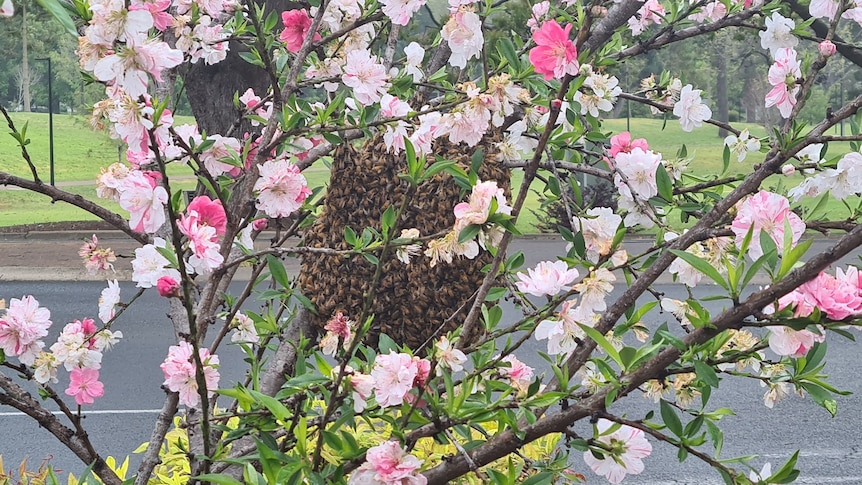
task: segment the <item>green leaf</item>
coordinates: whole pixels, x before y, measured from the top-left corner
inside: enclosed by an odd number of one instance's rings
[[[656,180],[659,196],[663,199],[669,202],[673,202],[673,183],[663,165],[659,164],[659,165],[656,171]]]
[[[799,470],[794,469],[798,459],[799,451],[797,450],[780,469],[764,480],[767,483],[779,483],[777,484],[789,483],[795,480],[799,474]]]
[[[286,270],[283,265],[282,261],[273,255],[267,255],[267,260],[269,269],[272,276],[275,281],[284,288],[290,287]]]
[[[715,388],[719,388],[719,379],[713,367],[701,361],[698,360],[694,362],[695,371],[699,379],[711,387]]]
[[[602,334],[592,327],[579,323],[578,324],[582,330],[604,350],[620,367],[624,369],[623,362],[618,352],[608,340]]]
[[[228,475],[214,474],[204,474],[193,477],[203,483],[213,483],[221,485],[244,485],[243,482],[237,480]]]
[[[272,397],[254,390],[249,389],[248,391],[253,398],[269,410],[277,420],[284,421],[291,416],[291,413],[287,407],[279,401]]]
[[[682,437],[683,429],[680,419],[672,405],[667,401],[661,398],[660,403],[660,412],[664,423],[671,432],[678,437]]]
[[[436,162],[426,169],[427,170],[423,173],[422,180],[427,180],[431,178],[441,171],[448,170],[451,166],[455,165],[455,162],[450,160],[442,160]]]
[[[730,159],[730,154],[731,154],[729,146],[725,145],[723,150],[722,159],[722,167],[723,165],[722,174],[726,174],[729,167]]]
[[[504,57],[512,67],[516,69],[520,69],[520,60],[512,40],[504,36],[497,44],[497,50],[503,59]]]
[[[462,244],[475,238],[481,230],[481,226],[476,224],[471,224],[462,229],[458,237],[458,243]]]
[[[787,275],[793,268],[796,263],[801,259],[813,243],[813,239],[809,239],[799,243],[793,248],[786,240],[782,258],[780,268],[776,278],[780,279]],[[790,236],[790,231],[786,229],[786,239]]]
[[[709,262],[690,253],[683,251],[671,249],[671,252],[678,257],[682,259],[693,267],[707,276],[725,289],[729,290],[728,284],[722,276]]]
[[[60,3],[58,0],[37,0],[37,3],[41,6],[53,16],[69,34],[77,38],[79,35],[74,22],[69,14],[66,10]]]

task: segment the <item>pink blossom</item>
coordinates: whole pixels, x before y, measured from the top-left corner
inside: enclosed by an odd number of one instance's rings
[[[390,18],[393,24],[397,25],[406,26],[412,17],[426,2],[426,0],[380,0],[379,2],[382,6],[382,10],[385,15]]]
[[[173,23],[173,17],[166,11],[171,5],[171,0],[132,0],[131,3],[130,10],[145,9],[149,11],[152,16],[153,22],[153,26],[160,31],[165,31]]]
[[[573,25],[568,23],[564,29],[553,19],[542,24],[541,28],[534,32],[532,37],[537,45],[529,51],[529,59],[536,72],[543,75],[547,81],[553,78],[562,79],[566,74],[577,75],[580,69],[577,59],[578,54],[575,45],[569,38]]]
[[[77,405],[93,404],[96,398],[104,396],[104,389],[103,385],[99,380],[99,371],[94,369],[86,368],[75,368],[70,373],[70,382],[69,386],[65,391],[66,394],[74,397]]]
[[[165,251],[166,247],[166,241],[160,237],[155,237],[152,244],[146,245],[135,250],[135,257],[132,262],[133,271],[132,280],[137,283],[137,287],[144,288],[150,288],[157,285],[160,278],[164,276],[168,276],[176,282],[181,278],[178,270],[169,267],[171,262],[160,253],[160,249]]]
[[[238,139],[231,137],[224,137],[220,135],[211,135],[206,138],[215,142],[212,146],[200,154],[200,158],[208,172],[215,177],[223,174],[238,175],[242,168],[236,165],[236,160],[238,156],[242,151],[242,145]]]
[[[195,64],[198,60],[203,59],[206,64],[213,65],[225,59],[229,48],[228,38],[230,33],[223,29],[222,25],[213,21],[209,15],[202,15],[194,27],[186,26],[181,30],[176,43],[177,48],[189,55],[191,64]]]
[[[319,345],[325,355],[334,355],[338,349],[339,341],[346,348],[352,344],[354,322],[350,320],[341,312],[337,312],[327,323],[323,328],[328,331],[325,336],[320,341]]]
[[[166,221],[164,206],[168,201],[168,196],[166,190],[156,183],[154,179],[139,171],[132,171],[126,179],[120,192],[120,206],[130,212],[130,227],[136,231],[143,231],[151,234],[156,232]]]
[[[619,152],[615,158],[615,168],[619,172],[615,177],[615,184],[621,192],[628,195],[637,194],[639,200],[646,200],[658,194],[656,178],[656,172],[661,166],[661,155],[650,150],[645,151],[639,147],[634,147],[629,153]]]
[[[171,346],[165,360],[160,366],[165,377],[164,385],[172,392],[179,392],[179,403],[191,408],[200,404],[200,399],[193,356],[193,348],[191,344],[185,341],[181,341],[178,346]],[[210,354],[208,349],[199,348],[199,356],[202,363],[206,389],[209,396],[215,395],[213,390],[217,389],[220,376],[218,370],[219,361],[218,356]]]
[[[596,451],[602,454],[602,458],[596,458],[592,451],[585,451],[584,456],[585,463],[597,474],[605,477],[611,484],[619,484],[627,474],[640,474],[644,469],[642,459],[650,455],[652,450],[651,444],[647,441],[643,432],[630,426],[622,425],[615,431],[608,433],[614,423],[602,418],[596,425],[599,435],[596,440],[606,445],[610,450]]]
[[[457,372],[463,370],[463,364],[466,362],[467,358],[463,352],[453,345],[446,336],[442,336],[439,341],[435,344],[435,353],[438,363],[437,368],[438,374],[443,367],[448,367],[453,372]]]
[[[372,376],[354,371],[350,376],[350,384],[352,388],[352,396],[354,403],[354,411],[357,413],[361,413],[367,406],[367,400],[373,395],[374,387],[374,379]],[[352,369],[348,366],[347,369],[349,373]]]
[[[405,149],[405,144],[404,139],[408,136],[407,131],[407,123],[402,120],[391,122],[385,125],[384,141],[388,149],[392,152],[396,154]],[[411,109],[408,103],[386,93],[382,97],[380,101],[381,105],[381,116],[389,118],[394,117],[403,117],[407,115]]]
[[[466,67],[466,62],[473,57],[478,57],[482,50],[484,42],[481,19],[476,13],[464,7],[459,7],[457,11],[451,15],[441,31],[441,36],[449,45],[451,52],[448,62],[451,66],[462,68]]]
[[[720,1],[713,1],[703,6],[701,10],[695,14],[689,16],[690,19],[696,22],[704,22],[707,20],[714,22],[719,20],[727,14],[727,7]]]
[[[647,27],[653,24],[661,24],[663,15],[665,15],[665,11],[659,0],[647,0],[638,11],[636,15],[628,19],[628,24],[634,36],[640,35]]]
[[[765,191],[761,191],[746,199],[740,206],[732,224],[731,228],[735,235],[735,245],[740,248],[747,233],[751,228],[753,232],[748,251],[749,256],[754,260],[764,255],[760,243],[760,237],[761,231],[765,231],[774,240],[779,252],[783,251],[785,223],[790,224],[792,245],[795,245],[805,230],[805,223],[794,213],[790,211],[789,202],[785,197]]]
[[[236,329],[231,338],[231,342],[240,342],[257,344],[261,341],[259,336],[253,320],[248,316],[241,312],[236,314],[231,326]]]
[[[195,211],[191,211],[188,215],[181,215],[178,224],[179,231],[188,238],[189,244],[192,254],[189,258],[189,264],[198,274],[208,274],[214,269],[222,264],[224,258],[220,253],[220,247],[215,228],[205,225],[200,224]]]
[[[162,71],[179,65],[183,60],[182,52],[171,48],[167,43],[152,39],[143,40],[129,38],[125,47],[121,47],[114,53],[103,58],[96,63],[93,73],[96,78],[121,89],[134,99],[146,93],[148,82],[148,73],[158,81],[162,81],[161,75]]]
[[[406,395],[413,387],[420,370],[409,354],[391,352],[387,355],[382,353],[376,357],[371,375],[374,379],[375,398],[381,407],[388,407],[401,405],[404,401]]]
[[[612,243],[621,222],[622,218],[607,207],[595,207],[586,211],[586,217],[577,217],[573,218],[573,228],[580,231],[584,239],[586,250],[586,256],[589,261],[597,263],[601,257],[609,255],[612,248]]]
[[[519,291],[528,293],[537,296],[551,296],[555,295],[564,289],[577,278],[579,274],[576,268],[569,269],[567,263],[563,261],[549,262],[551,261],[544,261],[537,264],[535,268],[528,270],[528,274],[518,273],[517,276],[520,281],[516,283]]]
[[[216,232],[219,236],[223,236],[226,230],[227,218],[221,200],[217,199],[213,200],[205,195],[195,197],[191,202],[187,208],[187,212],[197,212],[198,224],[209,226],[215,228]]]
[[[85,242],[79,250],[78,254],[84,259],[85,267],[89,275],[95,275],[98,271],[103,270],[113,269],[112,263],[116,261],[116,256],[114,252],[111,248],[98,248],[98,239],[94,233],[91,240]]]
[[[423,462],[405,451],[397,441],[387,441],[379,445],[371,448],[366,453],[366,462],[351,475],[348,484],[359,485],[426,485],[427,479],[417,472]]]
[[[788,119],[797,101],[796,95],[800,88],[797,84],[797,78],[801,77],[800,63],[796,58],[796,52],[792,49],[780,49],[775,53],[776,61],[770,68],[768,74],[768,81],[774,88],[765,96],[765,107],[777,106],[782,117]]]
[[[793,35],[792,31],[795,27],[795,21],[784,17],[778,12],[773,12],[772,17],[766,17],[765,22],[766,30],[759,32],[762,47],[769,50],[771,55],[775,57],[777,52],[781,49],[786,48],[793,49],[798,43],[798,38]]]
[[[635,148],[639,148],[644,151],[648,151],[648,142],[642,138],[632,140],[630,133],[626,131],[611,137],[611,144],[609,151],[610,156],[614,158],[620,153],[630,153]]]
[[[141,39],[146,37],[146,33],[153,25],[154,20],[150,11],[144,8],[126,8],[126,4],[121,0],[95,0],[90,3],[90,9],[93,15],[85,34],[91,43],[111,47],[115,41],[127,41],[131,39]]]
[[[372,55],[367,49],[349,51],[343,70],[342,80],[345,85],[353,89],[354,97],[359,104],[366,106],[380,101],[382,95],[386,93],[388,76],[385,66],[379,63],[377,57]]]
[[[256,207],[264,212],[270,217],[276,218],[289,216],[301,207],[303,201],[312,193],[307,186],[306,180],[297,166],[285,160],[273,160],[265,163],[259,167],[260,176],[254,186],[254,190],[258,193]]]
[[[290,52],[295,53],[299,52],[312,24],[312,20],[305,9],[299,9],[282,12],[282,21],[285,28],[280,35],[280,40],[286,43],[287,49]],[[316,42],[322,39],[319,33],[315,33],[311,42]]]
[[[67,371],[79,368],[99,369],[101,367],[102,353],[96,347],[96,341],[92,338],[97,331],[93,319],[85,319],[66,324],[56,342],[51,346],[51,350],[59,362],[63,363]]]
[[[267,228],[268,224],[268,219],[264,218],[260,218],[262,219],[257,219],[252,222],[252,226],[255,231],[262,231]]]
[[[159,278],[156,285],[159,295],[166,298],[179,297],[180,293],[180,285],[175,279],[170,276],[165,275]]]
[[[816,342],[822,342],[826,339],[822,334],[818,335],[811,331],[807,330],[794,330],[788,327],[780,326],[769,326],[770,333],[769,338],[769,346],[772,351],[781,356],[788,356],[792,358],[804,357]]]
[[[836,53],[837,49],[835,45],[832,41],[828,40],[824,40],[818,44],[818,52],[825,57],[831,57]]]
[[[544,0],[533,5],[531,9],[531,15],[527,22],[527,26],[534,32],[539,29],[539,22],[546,18],[550,9],[550,3],[548,0]]]
[[[838,277],[834,277],[826,273],[821,272],[817,277],[801,285],[796,291],[800,293],[809,306],[817,308],[832,320],[842,320],[848,317],[862,313],[862,297],[858,285],[858,277],[848,270],[847,276],[842,272],[838,272]]]
[[[490,215],[491,204],[492,200],[497,200],[497,213],[507,214],[511,214],[511,207],[509,207],[502,189],[498,187],[496,181],[490,181],[482,182],[480,181],[473,187],[469,202],[458,203],[454,208],[454,212],[456,219],[455,227],[457,232],[471,224],[476,224],[481,225],[485,223]]]
[[[0,347],[7,357],[12,356],[18,356],[20,361],[27,365],[32,365],[37,355],[44,345],[41,339],[48,335],[48,329],[52,323],[50,319],[50,311],[46,308],[40,307],[38,301],[31,296],[25,296],[21,299],[11,298],[6,315],[0,318]]]
[[[533,369],[529,366],[522,362],[514,355],[511,354],[501,359],[501,363],[508,363],[509,367],[499,367],[498,369],[501,375],[510,379],[511,385],[521,393],[526,392],[533,379]]]
[[[11,0],[3,0],[2,5],[0,5],[0,16],[7,17],[12,17],[14,14],[14,6]]]
[[[830,20],[833,19],[838,10],[840,2],[836,0],[811,0],[809,7],[809,12],[812,17],[817,18],[826,18]]]

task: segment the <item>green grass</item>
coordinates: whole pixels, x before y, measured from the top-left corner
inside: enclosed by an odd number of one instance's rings
[[[55,140],[55,180],[59,182],[82,181],[94,181],[102,168],[118,160],[117,141],[111,139],[106,133],[93,131],[85,117],[54,114]],[[631,119],[631,131],[634,138],[647,138],[651,148],[664,154],[665,158],[674,157],[681,144],[686,144],[689,156],[695,156],[688,171],[700,177],[718,176],[722,171],[723,140],[717,136],[717,128],[707,125],[688,133],[682,131],[677,120],[669,119],[666,124],[660,119]],[[5,226],[30,223],[81,220],[93,220],[94,216],[67,204],[52,204],[48,197],[23,191],[0,189],[0,225]],[[48,180],[48,115],[43,113],[10,113],[19,131],[27,124],[27,136],[31,141],[27,148],[43,182]],[[30,172],[20,153],[15,140],[10,136],[0,134],[0,170],[29,178]],[[518,223],[519,230],[526,233],[535,233],[538,220],[534,212],[541,209],[536,192],[543,188],[542,182],[534,182]],[[328,184],[328,170],[321,162],[303,172],[311,187]],[[731,160],[728,174],[745,174],[763,160],[763,154],[752,154],[742,163]],[[63,187],[113,210],[120,210],[116,204],[96,198],[94,186]],[[831,200],[826,209],[831,218],[844,217],[849,213],[843,203]],[[766,186],[783,183],[785,187],[793,187],[803,179],[798,175],[790,178],[775,176],[767,180]],[[604,120],[603,130],[615,132],[626,130],[626,119]],[[739,128],[748,128],[754,136],[765,136],[766,132],[761,126],[752,124],[734,124]],[[187,167],[175,166],[168,173],[173,176],[191,176],[191,171]],[[847,144],[834,144],[829,151],[829,157],[848,152]],[[518,189],[524,176],[520,170],[513,173],[512,187]],[[176,123],[189,123],[194,120],[187,117],[177,117]],[[184,188],[191,188],[192,183],[185,179],[180,185]]]

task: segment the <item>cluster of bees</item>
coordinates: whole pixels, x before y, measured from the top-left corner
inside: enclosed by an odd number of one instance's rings
[[[453,330],[461,324],[469,308],[468,302],[484,278],[481,268],[490,262],[490,255],[484,251],[475,259],[458,258],[451,264],[441,263],[431,267],[429,258],[423,255],[413,256],[408,266],[400,262],[392,251],[382,262],[382,274],[369,312],[374,318],[369,342],[373,344],[381,331],[400,344],[416,349],[428,339]],[[405,154],[392,155],[388,150],[379,131],[359,148],[345,143],[334,152],[330,183],[322,211],[314,224],[305,234],[305,245],[350,250],[344,239],[344,229],[349,226],[359,235],[366,226],[380,230],[381,215],[391,205],[399,207],[408,191],[408,183],[397,175],[406,172]],[[321,329],[328,319],[339,310],[355,321],[360,316],[376,267],[360,255],[345,256],[310,254],[303,258],[299,282],[302,291],[317,307],[316,325]],[[423,184],[412,196],[393,236],[400,234],[400,229],[417,228],[423,237],[451,229],[455,220],[452,208],[463,199],[463,191],[449,174],[442,172]],[[500,134],[487,137],[474,148],[453,144],[444,138],[436,141],[435,154],[456,163],[469,173],[472,155],[481,148],[484,160],[477,172],[480,180],[495,180],[510,198],[510,171],[495,159],[494,143],[500,139]],[[435,161],[433,156],[429,156],[428,165]]]

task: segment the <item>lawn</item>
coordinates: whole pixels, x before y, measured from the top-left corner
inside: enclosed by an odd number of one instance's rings
[[[118,144],[105,133],[92,131],[85,116],[55,115],[55,180],[59,182],[94,181],[101,168],[118,160]],[[688,169],[699,176],[707,177],[721,174],[723,143],[714,126],[706,126],[689,133],[683,132],[675,119],[669,119],[666,124],[660,119],[631,119],[631,132],[635,138],[642,137],[649,140],[651,148],[664,154],[666,158],[673,157],[681,144],[686,144],[689,156],[695,157]],[[87,212],[65,204],[52,204],[48,197],[16,190],[0,190],[0,227],[28,223],[94,219]],[[11,113],[19,131],[27,124],[28,151],[43,180],[48,181],[48,114],[39,113]],[[15,139],[3,134],[0,138],[0,170],[29,178],[29,169],[22,160]],[[526,233],[536,232],[537,219],[533,211],[539,210],[540,203],[536,194],[531,192],[518,223],[519,229]],[[311,187],[327,184],[329,172],[321,162],[304,172]],[[762,161],[764,154],[751,154],[742,164],[732,160],[728,172],[732,174],[749,172],[753,165]],[[115,204],[96,198],[94,186],[64,187],[113,210],[120,209]],[[620,132],[626,129],[626,119],[605,120],[604,131]],[[767,186],[782,183],[792,188],[802,180],[800,175],[789,178],[775,177],[767,181]],[[847,210],[842,203],[832,201],[827,208],[833,218],[845,215]],[[748,128],[756,136],[765,136],[765,131],[760,125],[736,124],[740,128]],[[188,167],[176,166],[170,170],[170,175],[192,175]],[[844,146],[830,146],[829,156],[846,152],[848,148]],[[518,188],[522,180],[522,172],[516,171],[513,175],[513,188]],[[177,123],[191,123],[191,118],[178,117]],[[184,181],[181,188],[191,188],[192,182]],[[532,187],[539,191],[543,184],[537,181]]]

